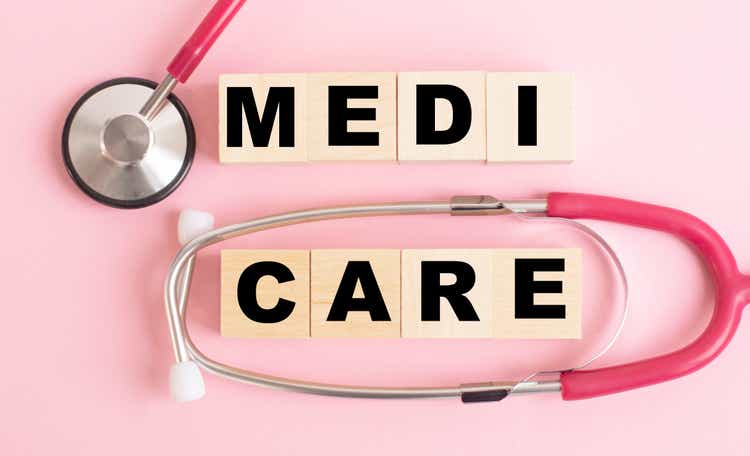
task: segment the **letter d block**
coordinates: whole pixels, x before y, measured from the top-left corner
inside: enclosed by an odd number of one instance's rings
[[[221,334],[226,337],[259,338],[302,338],[309,337],[309,317],[310,313],[309,292],[310,283],[309,274],[310,269],[309,250],[222,250],[221,255]]]
[[[311,255],[311,337],[380,338],[398,338],[401,334],[401,318],[400,293],[401,279],[399,250],[312,250]]]
[[[411,338],[489,338],[493,335],[492,276],[492,250],[403,250],[402,255],[402,337]]]
[[[485,72],[406,72],[398,74],[398,161],[486,161]]]
[[[221,163],[268,163],[307,162],[305,126],[306,74],[226,74],[219,77],[219,154]]]

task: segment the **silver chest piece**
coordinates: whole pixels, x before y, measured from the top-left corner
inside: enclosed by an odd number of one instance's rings
[[[121,78],[105,82],[95,87],[82,96],[74,106],[65,123],[62,139],[63,158],[69,175],[86,194],[100,203],[119,208],[141,208],[161,201],[177,188],[189,171],[195,152],[195,134],[193,124],[185,107],[175,95],[170,94],[156,115],[143,114],[142,109],[157,87],[156,82],[135,78]]]

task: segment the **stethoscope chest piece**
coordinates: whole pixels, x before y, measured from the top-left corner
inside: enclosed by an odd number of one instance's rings
[[[123,78],[107,81],[93,88],[83,95],[73,107],[65,123],[62,138],[63,159],[69,175],[84,192],[98,202],[117,208],[140,208],[159,202],[170,194],[180,185],[190,168],[195,152],[195,131],[190,117],[185,107],[172,92],[178,83],[185,83],[215,41],[246,0],[218,0],[167,67],[167,74],[161,83],[135,78]]]
[[[156,116],[143,115],[142,108],[157,87],[156,82],[135,78],[121,78],[104,82],[84,94],[74,106],[65,123],[62,139],[63,158],[69,175],[84,192],[97,201],[117,208],[140,208],[159,202],[175,190],[189,171],[195,153],[195,131],[190,117],[185,107],[175,95],[170,94]]]

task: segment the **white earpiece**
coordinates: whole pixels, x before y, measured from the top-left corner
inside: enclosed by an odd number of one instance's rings
[[[214,226],[214,217],[211,213],[191,209],[187,209],[180,212],[178,223],[178,238],[181,245],[185,245],[198,236],[212,230]]]
[[[184,402],[196,400],[202,398],[205,394],[205,387],[202,375],[196,363],[192,361],[184,361],[186,362],[177,363],[171,366],[170,373],[170,391],[174,400],[178,402]]]
[[[176,402],[185,402],[200,399],[205,395],[205,385],[198,365],[192,361],[184,361],[171,366],[169,379],[171,395]],[[214,225],[214,217],[211,213],[189,209],[180,212],[178,223],[178,239],[181,245],[185,245],[195,238],[213,229]]]

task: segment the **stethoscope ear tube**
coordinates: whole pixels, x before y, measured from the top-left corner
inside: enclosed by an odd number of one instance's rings
[[[325,384],[270,376],[226,365],[207,357],[193,344],[186,326],[186,300],[189,291],[196,254],[201,249],[221,241],[251,233],[283,226],[329,219],[385,215],[429,214],[476,215],[541,214],[546,211],[546,200],[500,200],[486,196],[454,197],[450,201],[389,203],[364,206],[338,207],[306,210],[276,215],[213,229],[213,217],[209,214],[188,210],[180,215],[178,234],[184,246],[177,254],[170,267],[165,284],[165,303],[176,362],[170,372],[170,389],[175,400],[180,401],[194,400],[203,396],[204,388],[198,367],[217,375],[241,382],[278,389],[342,397],[379,398],[414,398],[459,397],[465,402],[498,401],[510,395],[526,393],[559,392],[561,388],[559,378],[561,370],[537,372],[519,381],[491,382],[439,387],[377,387],[350,385]],[[542,217],[538,219],[566,223],[582,231],[603,247],[604,251],[617,269],[624,292],[624,305],[618,329],[606,345],[587,362],[577,368],[583,368],[606,352],[617,339],[627,314],[627,282],[623,268],[614,252],[604,239],[589,228],[570,220]]]
[[[590,370],[578,370],[562,373],[561,380],[563,398],[567,400],[582,399],[615,393],[670,380],[686,375],[702,367],[719,355],[729,342],[737,329],[743,308],[750,302],[750,276],[740,273],[732,253],[720,235],[703,221],[687,213],[670,208],[615,198],[573,193],[551,193],[548,198],[548,215],[576,219],[582,218],[602,220],[663,231],[683,239],[696,248],[709,267],[714,281],[716,299],[712,318],[703,333],[694,341],[681,349],[665,355],[622,365]]]

